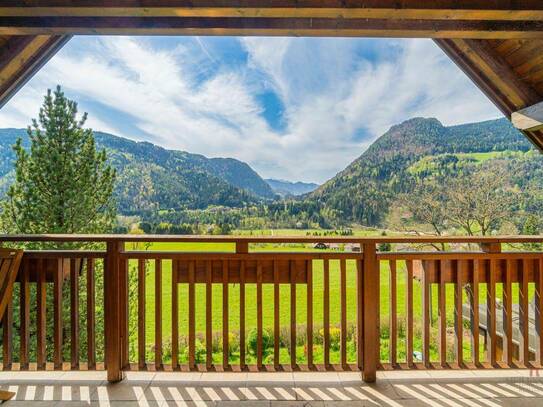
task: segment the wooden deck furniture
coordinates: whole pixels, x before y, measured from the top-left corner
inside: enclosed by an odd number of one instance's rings
[[[12,295],[19,268],[23,253],[23,250],[5,249],[0,249],[0,321],[3,326],[3,331],[5,332],[10,330],[11,320],[9,312],[6,312],[11,305]],[[5,401],[10,399],[16,394],[8,391],[0,390],[0,401]]]

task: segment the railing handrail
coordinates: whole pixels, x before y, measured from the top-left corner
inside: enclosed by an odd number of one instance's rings
[[[422,243],[527,243],[543,241],[543,235],[461,236],[400,235],[394,236],[373,236],[367,237],[345,236],[241,236],[219,235],[158,235],[110,234],[1,234],[0,242],[136,242],[199,242],[234,243],[238,242],[253,243],[358,243],[362,244],[395,243],[413,244]]]

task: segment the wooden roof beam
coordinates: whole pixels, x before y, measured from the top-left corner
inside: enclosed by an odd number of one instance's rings
[[[541,102],[521,110],[512,113],[511,119],[514,126],[518,129],[524,131],[534,131],[538,130],[543,129],[543,102]]]
[[[3,0],[0,9],[0,16],[22,16],[26,17],[39,16],[92,17],[224,17],[333,18],[409,19],[506,20],[512,21],[533,20],[543,20],[543,3],[539,0],[400,0],[223,0]]]
[[[194,18],[164,17],[43,17],[0,17],[0,35],[94,35],[98,34],[109,35],[216,35],[227,36],[236,35],[245,36],[249,35],[264,36],[305,36],[427,38],[527,39],[543,39],[543,21],[491,21],[453,20],[410,20],[303,18],[214,18],[198,17]]]
[[[41,35],[37,36],[17,36],[11,37],[5,45],[0,50],[0,109],[37,71],[42,66],[69,40],[70,36],[58,36]]]

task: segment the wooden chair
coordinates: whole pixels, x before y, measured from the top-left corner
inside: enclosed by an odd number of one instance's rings
[[[23,254],[23,250],[7,249],[0,249],[0,325],[3,320],[9,304],[12,298],[13,289]],[[11,399],[16,394],[11,392],[0,390],[0,402]]]

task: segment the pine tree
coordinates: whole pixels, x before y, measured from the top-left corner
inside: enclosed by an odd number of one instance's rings
[[[96,151],[93,130],[84,128],[87,117],[86,112],[79,121],[77,115],[77,104],[66,97],[58,85],[55,91],[48,90],[39,113],[39,120],[33,120],[27,131],[31,142],[31,147],[28,153],[22,146],[21,139],[13,146],[16,154],[15,173],[15,181],[8,190],[7,197],[3,204],[2,225],[5,232],[14,233],[102,233],[111,231],[116,213],[115,204],[112,196],[115,179],[115,172],[106,162],[106,151]]]

